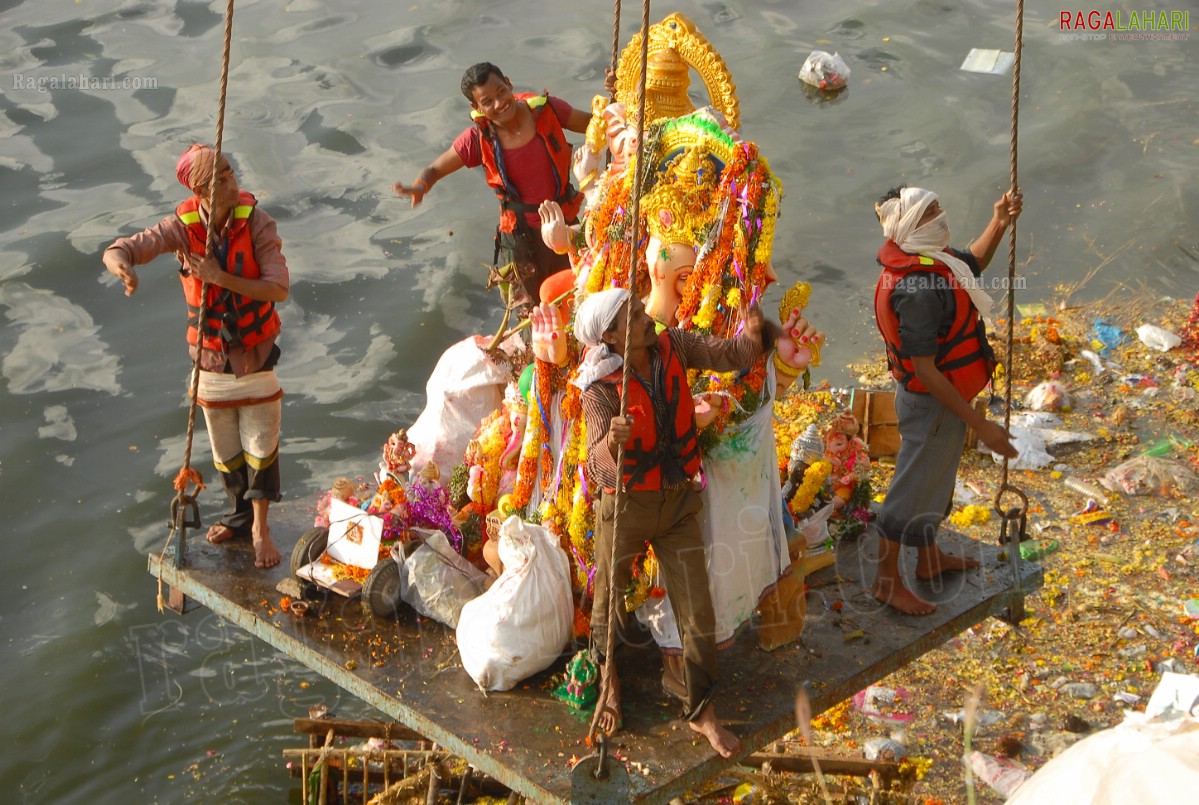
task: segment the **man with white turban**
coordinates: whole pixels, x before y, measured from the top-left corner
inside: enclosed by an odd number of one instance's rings
[[[102,253],[106,269],[121,280],[127,297],[138,289],[138,276],[132,266],[146,264],[162,254],[175,253],[188,309],[187,334],[193,360],[200,355],[198,402],[203,409],[215,464],[233,509],[208,529],[207,539],[217,544],[238,536],[251,536],[257,568],[270,568],[280,563],[280,554],[270,537],[268,518],[269,503],[281,499],[278,457],[282,393],[274,369],[281,353],[275,342],[281,325],[274,306],[289,297],[289,274],[274,219],[258,208],[254,196],[241,191],[227,159],[208,146],[196,144],[188,148],[176,163],[176,178],[193,194],[153,228],[117,240]],[[205,322],[198,321],[202,285],[208,287]],[[207,255],[206,242],[210,226],[217,232],[212,255]],[[215,173],[215,196],[210,210],[210,194]]]
[[[917,548],[916,579],[933,580],[946,571],[976,568],[978,560],[944,553],[935,543],[937,531],[950,506],[967,427],[972,427],[984,444],[1000,455],[1014,457],[1017,453],[1006,430],[974,409],[971,401],[990,381],[995,364],[983,322],[993,303],[978,279],[991,260],[1008,226],[1022,211],[1022,195],[1006,193],[995,203],[992,219],[982,234],[964,251],[949,248],[949,227],[935,193],[919,188],[902,187],[889,191],[875,206],[886,240],[877,257],[882,269],[875,294],[876,321],[884,340],[890,369],[897,382],[896,410],[901,441],[894,476],[878,519],[879,563],[871,591],[875,597],[905,614],[928,615],[937,607],[906,587],[898,566],[903,545]]]
[[[682,638],[686,717],[691,728],[706,737],[717,752],[727,758],[740,751],[740,740],[717,720],[713,699],[716,677],[715,623],[698,514],[703,506],[697,487],[700,465],[693,402],[685,375],[688,368],[725,372],[750,368],[762,353],[772,350],[779,330],[754,305],[746,310],[744,332],[735,339],[725,339],[669,328],[658,334],[641,301],[622,288],[593,293],[577,308],[574,335],[588,347],[579,378],[587,439],[587,473],[589,486],[598,497],[595,536],[596,574],[592,621],[593,643],[606,652],[610,598],[627,588],[634,560],[647,542],[653,547]],[[619,683],[613,662],[603,664],[610,676],[598,726],[610,734],[621,726]],[[627,613],[618,599],[616,629],[622,632]],[[620,416],[622,393],[627,399],[627,416]],[[617,454],[623,446],[623,467],[617,472]],[[629,383],[623,386],[626,357]]]

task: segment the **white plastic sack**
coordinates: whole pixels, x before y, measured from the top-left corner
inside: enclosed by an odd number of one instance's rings
[[[1166,673],[1145,713],[1127,712],[1122,724],[1091,734],[1048,762],[1019,787],[1008,801],[1012,805],[1039,805],[1043,803],[1089,803],[1093,805],[1122,805],[1126,803],[1172,803],[1192,801],[1199,786],[1199,719],[1195,715],[1194,677]],[[1191,689],[1179,706],[1160,711],[1152,705],[1166,687],[1165,698],[1175,697],[1189,685]]]
[[[463,667],[481,690],[509,690],[522,680],[548,667],[558,660],[571,635],[573,620],[573,604],[568,560],[554,536],[543,526],[527,523],[514,514],[500,526],[498,550],[504,570],[488,591],[463,606],[456,633],[457,642]]]
[[[454,550],[444,533],[439,530],[412,529],[423,537],[423,543],[405,557],[401,542],[397,542],[393,549],[393,557],[400,565],[400,598],[422,615],[457,629],[461,611],[465,604],[482,594],[488,577]]]
[[[490,339],[476,334],[457,343],[443,353],[426,384],[427,404],[415,423],[407,431],[409,441],[416,449],[411,464],[417,473],[431,460],[445,471],[461,462],[467,445],[483,419],[501,407],[504,389],[510,379],[509,370],[491,360],[484,350]],[[500,349],[510,354],[524,348],[519,334],[514,334],[500,345]]]

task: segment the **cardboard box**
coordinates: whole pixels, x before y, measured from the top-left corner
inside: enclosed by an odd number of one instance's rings
[[[851,393],[850,408],[853,414],[862,425],[861,438],[866,442],[869,455],[872,459],[897,455],[901,441],[897,425],[897,418],[895,410],[895,394],[891,391],[868,391],[855,388]]]

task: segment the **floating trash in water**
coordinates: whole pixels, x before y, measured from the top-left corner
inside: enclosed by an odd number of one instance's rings
[[[995,49],[983,49],[973,48],[967,55],[960,68],[963,71],[999,75],[1007,73],[1011,68],[1014,62],[1014,53]]]

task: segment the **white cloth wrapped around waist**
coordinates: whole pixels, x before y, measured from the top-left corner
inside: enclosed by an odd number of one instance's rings
[[[198,391],[198,401],[201,406],[207,408],[226,408],[256,405],[278,400],[284,395],[274,370],[256,372],[239,378],[232,374],[216,373],[201,370]]]

